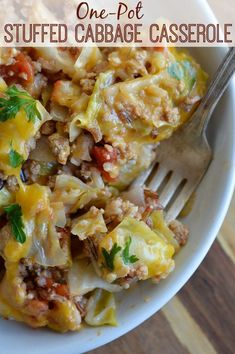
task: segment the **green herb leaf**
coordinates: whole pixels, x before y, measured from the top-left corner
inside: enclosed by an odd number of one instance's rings
[[[12,232],[16,240],[17,241],[22,244],[26,241],[26,235],[24,231],[24,226],[22,218],[22,210],[20,205],[18,204],[14,204],[3,208],[5,209],[4,210],[7,214],[7,216],[11,226]]]
[[[116,245],[118,244],[116,243],[115,243],[112,248],[110,252],[110,253],[104,248],[102,248],[102,253],[105,260],[105,266],[112,271],[114,270],[114,260],[115,256],[121,249],[121,247]]]
[[[186,60],[181,60],[183,61],[177,61],[171,64],[168,68],[168,72],[171,76],[172,77],[178,80],[184,80],[188,91],[191,91],[196,81],[196,70],[193,66],[190,61]]]
[[[129,237],[125,245],[125,247],[122,253],[122,257],[124,262],[126,265],[130,263],[134,263],[138,261],[139,259],[134,255],[130,256],[129,254],[130,250],[130,246],[132,241],[131,237]]]
[[[36,118],[41,119],[41,115],[37,107],[37,101],[25,91],[19,90],[16,86],[12,86],[7,89],[5,93],[6,98],[0,97],[0,122],[2,122],[15,118],[16,114],[22,109],[24,110],[28,118],[28,120],[34,123]]]
[[[178,61],[177,61],[173,63],[168,67],[168,72],[170,75],[172,77],[178,80],[182,80],[184,77],[184,71],[182,67]]]
[[[23,162],[24,160],[22,156],[15,150],[14,150],[11,145],[11,149],[9,155],[9,163],[11,167],[16,168],[20,166]]]

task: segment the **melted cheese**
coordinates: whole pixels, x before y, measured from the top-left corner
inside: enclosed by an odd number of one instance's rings
[[[16,192],[16,202],[21,206],[24,217],[27,220],[34,218],[36,214],[45,209],[48,209],[50,205],[49,201],[49,197],[50,191],[48,187],[41,186],[37,184],[32,184],[34,185],[24,186],[24,188],[20,188],[18,192]]]
[[[35,227],[35,216],[41,211],[45,209],[49,209],[50,205],[49,198],[49,188],[45,187],[35,184],[29,186],[25,186],[18,191],[15,196],[16,203],[17,203],[22,207],[23,219],[25,227],[26,238],[26,242],[22,244],[16,241],[13,237],[8,240],[4,249],[4,256],[7,261],[12,262],[17,262],[21,259],[27,257],[32,247],[33,239],[33,235]]]
[[[27,144],[36,134],[44,122],[51,119],[49,114],[41,104],[40,102],[37,102],[37,107],[41,115],[42,120],[36,119],[34,123],[29,121],[27,116],[24,110],[19,111],[14,119],[10,119],[4,122],[0,122],[0,170],[4,172],[4,174],[8,176],[11,175],[19,176],[20,171],[20,167],[16,168],[11,167],[9,163],[9,153],[11,149],[11,143],[13,148],[26,160],[28,158],[29,150]],[[0,93],[5,91],[7,87],[2,79],[0,82]]]

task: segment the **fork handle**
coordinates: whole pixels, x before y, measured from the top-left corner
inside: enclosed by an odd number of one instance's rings
[[[235,71],[235,47],[232,47],[228,52],[222,63],[220,65],[208,89],[206,94],[202,100],[195,114],[199,117],[194,121],[197,127],[195,127],[199,134],[204,134],[206,130],[208,124],[212,113],[217,104],[227,87]]]

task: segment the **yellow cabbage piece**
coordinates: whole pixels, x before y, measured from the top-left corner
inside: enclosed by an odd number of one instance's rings
[[[83,76],[86,75],[87,71],[91,71],[94,66],[97,65],[98,62],[102,60],[102,55],[100,49],[97,47],[83,47],[78,58],[77,59],[75,64],[76,74],[75,78],[78,79]]]
[[[33,244],[29,256],[33,258],[35,262],[41,265],[46,266],[68,266],[71,262],[70,246],[69,239],[65,239],[62,247],[60,243],[61,234],[57,230],[56,225],[56,221],[55,216],[51,208],[43,211],[38,214],[35,219],[35,227],[33,231]]]
[[[101,73],[96,81],[94,89],[88,103],[87,109],[85,113],[81,113],[77,115],[73,119],[72,126],[76,121],[77,127],[85,129],[89,131],[93,136],[96,143],[102,139],[102,134],[97,120],[98,116],[103,104],[103,101],[101,95],[101,91],[112,83],[113,77],[113,72],[109,71],[104,73]]]
[[[80,240],[83,240],[98,233],[105,233],[107,230],[106,224],[105,224],[103,216],[103,212],[95,207],[91,207],[89,211],[85,214],[73,220],[71,233],[78,236]]]
[[[16,239],[12,236],[8,238],[4,248],[4,258],[12,262],[18,262],[22,258],[27,257],[30,253],[32,249],[33,245],[33,238],[36,234],[34,233],[36,222],[36,218],[38,214],[49,207],[49,195],[50,191],[49,188],[41,186],[37,184],[27,186],[23,185],[15,195],[15,202],[20,205],[22,209],[24,226],[25,231],[26,235],[26,242],[22,244],[16,241]]]
[[[174,261],[172,258],[174,254],[174,247],[163,240],[158,234],[153,231],[143,222],[127,216],[113,231],[108,234],[100,241],[98,249],[98,261],[103,273],[104,279],[110,281],[127,276],[130,271],[136,271],[139,279],[143,280],[154,277],[159,277],[164,276],[170,272],[174,266]],[[111,254],[112,250],[117,248],[118,246],[120,249],[113,258],[113,269],[108,265],[104,256],[104,252]],[[128,244],[129,242],[129,248],[128,255],[134,257],[133,261],[127,262],[125,260],[124,253],[123,253]]]
[[[120,190],[122,190],[130,184],[134,179],[138,177],[140,173],[144,171],[149,167],[153,160],[155,156],[155,152],[153,150],[153,146],[151,145],[138,144],[132,143],[132,145],[136,153],[136,159],[131,159],[129,160],[124,164],[120,166],[119,174],[115,180],[115,181],[109,183],[113,186],[119,189]]]
[[[4,207],[10,204],[14,201],[14,197],[13,196],[7,189],[8,188],[3,187],[0,191],[0,216],[3,211],[3,207]]]
[[[100,127],[103,134],[109,142],[120,144],[123,140],[126,144],[135,141],[146,143],[150,143],[162,140],[168,138],[175,129],[191,116],[196,104],[205,93],[207,76],[193,58],[183,52],[166,48],[162,54],[151,50],[142,53],[146,58],[146,62],[150,64],[149,73],[141,73],[141,78],[126,80],[107,87],[101,93],[108,108],[105,112],[106,119],[101,115],[99,121]],[[118,58],[121,66],[126,66],[125,61],[120,53],[121,49],[114,52],[119,55]],[[110,60],[110,69],[117,69],[112,64],[112,60]]]
[[[47,71],[50,64],[50,71],[54,72],[58,72],[61,70],[72,78],[73,78],[77,71],[75,65],[76,61],[78,57],[79,53],[75,56],[71,54],[72,53],[68,50],[64,50],[64,48],[48,47],[35,47],[34,50],[39,57],[44,59],[42,62],[42,66],[43,68],[46,63],[46,67]]]
[[[86,294],[96,289],[97,288],[106,290],[112,292],[117,292],[123,290],[120,286],[116,284],[111,284],[106,281],[97,275],[93,266],[89,259],[85,258],[86,259],[75,259],[68,273],[68,282],[70,290],[71,295],[73,296]]]
[[[140,131],[142,135],[147,135],[149,132],[148,125],[160,128],[160,127],[165,126],[174,125],[178,121],[170,123],[165,119],[163,119],[164,108],[172,109],[172,100],[167,91],[166,91],[160,87],[160,82],[165,78],[164,73],[160,75],[148,75],[141,78],[118,83],[105,89],[103,93],[106,101],[111,108],[114,108],[118,115],[126,114],[127,122],[128,124],[128,118],[131,126],[135,129]],[[140,120],[143,125],[139,126]]]
[[[13,236],[8,239],[4,248],[4,257],[11,262],[17,262],[22,258],[28,257],[33,259],[33,261],[44,266],[62,266],[69,265],[71,261],[69,238],[65,238],[62,247],[60,243],[61,233],[57,231],[57,227],[64,227],[66,223],[65,211],[62,203],[50,203],[50,189],[36,184],[34,184],[20,189],[16,194],[16,202],[22,207],[24,227],[26,235],[26,242],[23,244],[17,242]]]
[[[163,240],[169,244],[171,244],[175,249],[177,251],[179,250],[179,246],[178,243],[174,237],[174,233],[170,230],[166,223],[165,218],[164,220],[164,215],[162,210],[156,210],[151,213],[150,218],[152,220],[153,228],[152,228],[155,233],[159,235]]]
[[[77,210],[77,209],[81,209],[85,207],[89,202],[97,198],[98,194],[98,189],[93,188],[89,186],[84,183],[78,178],[72,176],[66,175],[57,175],[56,182],[54,192],[51,199],[55,202],[62,202],[65,206],[68,211],[73,212]]]
[[[90,325],[92,326],[96,326],[109,325],[115,326],[118,324],[116,318],[116,306],[114,296],[112,293],[106,291],[101,289],[96,289],[94,293],[89,299],[87,307],[87,314],[85,318],[85,322]]]
[[[0,170],[4,172],[6,176],[14,175],[19,177],[20,173],[21,166],[16,168],[11,166],[9,162],[9,155],[11,148],[11,142],[14,149],[22,156],[24,160],[27,160],[29,153],[29,149],[28,144],[35,136],[41,127],[43,123],[51,119],[49,114],[38,100],[37,102],[37,108],[41,115],[41,120],[35,118],[35,122],[29,121],[27,115],[23,109],[19,110],[14,119],[10,119],[0,123]],[[2,81],[0,81],[0,93],[4,93],[7,89],[7,85]]]

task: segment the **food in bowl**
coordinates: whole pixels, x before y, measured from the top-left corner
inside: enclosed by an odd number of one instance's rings
[[[167,138],[191,116],[205,92],[207,76],[193,58],[185,52],[169,48],[96,48],[59,48],[1,49],[0,76],[0,271],[0,315],[22,321],[34,327],[47,326],[60,332],[79,330],[83,323],[93,326],[117,324],[114,293],[130,288],[134,283],[150,279],[156,283],[165,278],[174,268],[174,255],[188,239],[188,228],[176,219],[167,224],[156,192],[145,188],[127,189],[137,176],[148,167],[154,159],[160,141]]]

